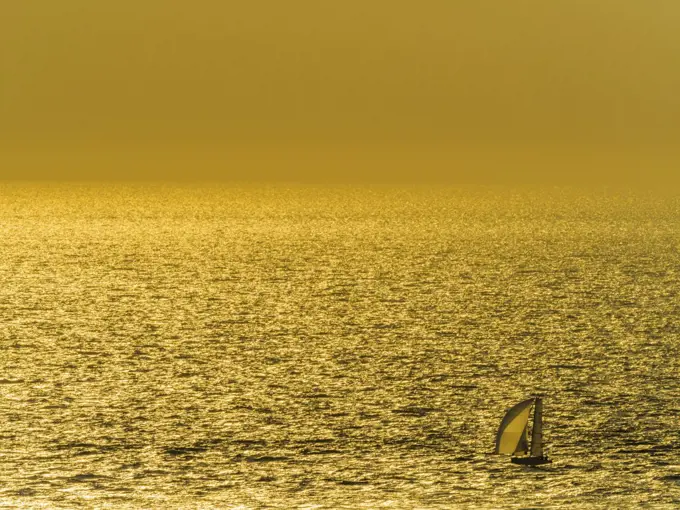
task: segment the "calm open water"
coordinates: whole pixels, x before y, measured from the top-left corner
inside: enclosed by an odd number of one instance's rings
[[[674,508],[680,504],[680,200],[558,191],[523,193],[448,190],[231,188],[178,186],[5,184],[0,187],[0,506],[30,508]],[[542,470],[511,465],[508,458],[491,455],[497,426],[507,408],[534,394],[544,395],[545,438],[554,463]]]

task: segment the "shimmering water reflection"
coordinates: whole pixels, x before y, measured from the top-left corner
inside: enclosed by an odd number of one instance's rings
[[[558,192],[522,194],[441,190],[313,189],[62,185],[5,185],[0,188],[0,339],[2,346],[0,437],[0,502],[8,506],[58,508],[492,508],[563,507],[598,508],[673,507],[680,504],[679,405],[680,341],[680,211],[678,200]],[[496,427],[509,406],[533,394],[544,394],[545,439],[555,463],[544,469],[521,468],[491,454]]]

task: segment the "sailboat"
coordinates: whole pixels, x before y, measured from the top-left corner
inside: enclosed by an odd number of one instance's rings
[[[532,466],[545,464],[553,462],[543,453],[542,428],[542,397],[533,397],[517,404],[508,411],[501,422],[496,438],[495,454],[512,454],[511,462],[516,464]],[[529,417],[532,407],[534,408],[533,423],[531,434],[531,441],[529,444],[528,429]]]

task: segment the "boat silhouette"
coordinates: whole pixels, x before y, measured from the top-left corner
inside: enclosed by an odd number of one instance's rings
[[[543,452],[542,397],[532,397],[513,406],[505,415],[499,427],[496,438],[495,453],[512,455],[511,462],[515,464],[531,466],[553,463]],[[530,442],[528,433],[529,423],[529,418],[532,407],[534,411]]]

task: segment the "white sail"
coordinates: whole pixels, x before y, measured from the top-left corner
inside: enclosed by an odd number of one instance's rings
[[[517,455],[520,454],[527,454],[529,450],[528,427],[525,427],[524,431],[513,453]]]
[[[501,423],[497,433],[495,454],[505,454],[524,453],[527,449],[527,426],[531,407],[534,402],[534,397],[516,405],[507,412]]]
[[[543,456],[542,441],[542,398],[536,398],[535,401],[534,416],[532,432],[531,451],[531,457],[539,457]]]

